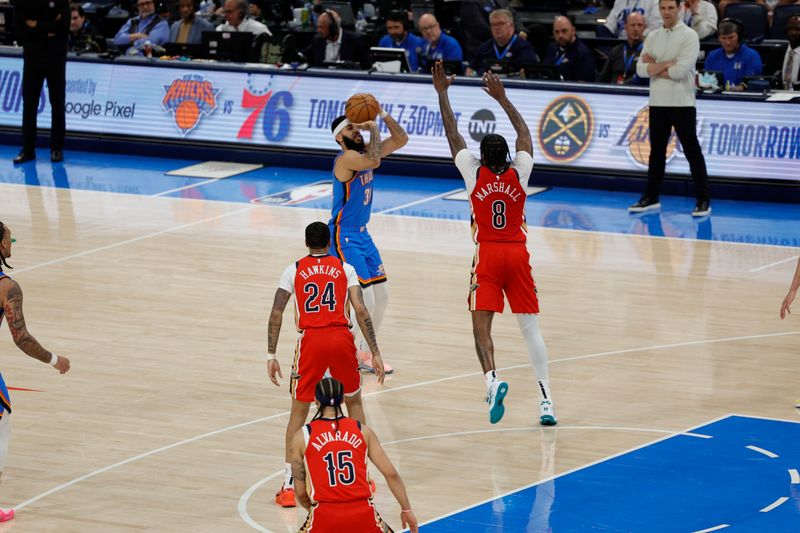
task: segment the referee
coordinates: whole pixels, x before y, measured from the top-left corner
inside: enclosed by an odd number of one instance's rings
[[[697,33],[682,22],[679,17],[680,0],[659,0],[659,8],[664,27],[652,31],[646,38],[642,54],[637,63],[637,74],[642,78],[650,78],[649,119],[651,149],[649,157],[648,180],[645,192],[638,202],[629,207],[630,212],[642,212],[660,207],[659,194],[665,171],[666,153],[672,127],[674,127],[688,161],[695,187],[696,203],[691,215],[699,217],[708,215],[711,211],[706,165],[696,133],[696,120],[694,68],[699,52],[699,39]]]
[[[65,133],[65,85],[67,42],[70,23],[69,0],[16,0],[14,6],[14,20],[16,37],[23,45],[23,105],[22,136],[23,146],[18,156],[13,159],[15,164],[24,163],[35,159],[37,116],[40,94],[45,80],[47,80],[51,111],[51,162],[63,162],[63,149]]]

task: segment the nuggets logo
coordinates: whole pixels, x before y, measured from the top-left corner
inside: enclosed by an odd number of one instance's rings
[[[639,165],[646,168],[648,166],[651,147],[650,145],[649,118],[649,106],[646,106],[639,110],[629,123],[627,128],[617,141],[616,146],[628,147],[628,153],[632,160]],[[678,145],[677,138],[674,127],[670,135],[666,153],[666,162],[668,163],[674,156],[677,151]]]
[[[213,87],[212,83],[204,79],[202,75],[188,74],[175,80],[169,85],[164,85],[165,95],[161,103],[165,112],[173,112],[175,124],[184,137],[198,125],[202,116],[211,114],[217,108],[217,96],[221,90]]]
[[[550,161],[562,163],[573,161],[582,155],[588,147],[591,141],[593,133],[593,113],[587,102],[578,96],[570,95],[565,95],[551,102],[543,112],[539,122],[538,137],[541,150]]]

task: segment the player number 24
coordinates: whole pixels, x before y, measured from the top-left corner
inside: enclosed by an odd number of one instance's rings
[[[324,455],[323,458],[326,463],[329,480],[329,484],[332,488],[338,484],[349,485],[355,481],[355,470],[352,458],[352,451],[348,450],[343,450],[335,453],[332,451]]]
[[[330,312],[335,311],[336,306],[336,302],[333,282],[328,282],[322,292],[321,298],[317,299],[319,295],[319,286],[315,283],[309,283],[304,286],[304,292],[308,296],[305,301],[305,311],[308,313],[315,313],[320,311],[321,306],[326,306]]]

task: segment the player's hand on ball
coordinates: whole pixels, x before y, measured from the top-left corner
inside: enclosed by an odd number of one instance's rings
[[[58,356],[55,367],[59,372],[60,374],[64,374],[70,370],[70,363],[69,359],[63,356]]]
[[[374,353],[373,351],[372,358],[372,362],[371,362],[379,384],[383,384],[385,377],[385,370],[383,362],[381,357],[379,353]]]
[[[482,78],[485,85],[484,91],[497,101],[505,98],[505,90],[498,76],[491,72],[486,72]]]
[[[436,91],[441,94],[441,93],[446,92],[455,79],[455,75],[453,75],[448,78],[445,73],[442,61],[436,61],[432,70],[433,84]]]
[[[277,360],[268,360],[267,365],[268,375],[271,382],[277,386],[281,386],[277,379],[277,377],[283,378],[280,366]]]
[[[407,511],[401,511],[401,524],[403,528],[409,528],[410,533],[415,533],[419,532],[417,520],[412,510]]]

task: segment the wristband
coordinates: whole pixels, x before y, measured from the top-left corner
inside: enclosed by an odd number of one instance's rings
[[[277,355],[275,354],[269,354],[268,352],[267,357],[267,361],[276,360],[277,360]]]
[[[412,512],[412,509],[401,509],[401,513],[408,513]]]
[[[48,363],[55,367],[56,367],[58,360],[58,356],[55,354],[51,354],[52,356],[50,363]]]
[[[381,111],[378,116],[382,119],[384,119],[388,114],[385,110],[381,110]]]

